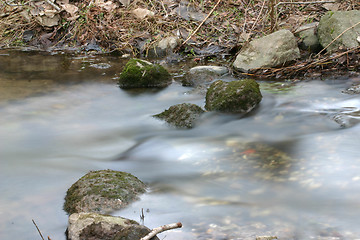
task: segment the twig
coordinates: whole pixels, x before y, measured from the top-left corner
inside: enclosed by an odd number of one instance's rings
[[[359,22],[350,27],[345,30],[335,38],[325,47],[314,57],[317,57],[332,44],[345,33],[349,30],[355,27],[360,24],[360,20]]]
[[[188,40],[191,39],[191,38],[200,28],[204,23],[210,16],[214,11],[221,1],[222,0],[218,0],[218,1],[209,13],[205,18],[199,25],[194,32],[191,33],[188,37],[181,45],[181,46],[185,45]]]
[[[55,4],[55,3],[50,0],[44,0],[58,11],[62,10],[61,9],[60,7]]]
[[[34,220],[32,218],[32,221],[39,233],[42,239],[43,240],[44,240],[44,239],[40,230]]]
[[[257,24],[257,22],[258,22],[260,17],[265,5],[265,2],[268,0],[264,0],[259,13],[255,21],[252,26],[252,28],[250,30],[250,35],[251,33]]]
[[[290,4],[288,5],[301,4],[315,4],[330,3],[336,3],[336,1],[313,1],[311,2],[278,2],[280,3],[276,4],[276,8],[277,7],[281,5],[285,5]]]
[[[155,228],[148,234],[139,240],[149,240],[155,236],[159,233],[166,231],[171,229],[180,228],[182,227],[182,223],[178,222],[178,223],[169,224],[165,225]]]

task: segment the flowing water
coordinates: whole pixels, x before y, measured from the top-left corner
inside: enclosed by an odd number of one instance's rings
[[[204,95],[176,82],[161,91],[131,92],[119,89],[116,83],[116,75],[125,62],[116,57],[92,56],[73,57],[65,54],[50,54],[27,52],[1,51],[0,59],[0,239],[41,239],[31,219],[36,222],[44,236],[50,236],[52,240],[64,240],[68,217],[62,209],[65,191],[76,181],[90,170],[109,169],[130,172],[149,185],[149,192],[127,208],[112,214],[140,221],[140,213],[143,208],[145,216],[144,224],[150,228],[174,222],[182,222],[184,228],[161,233],[158,237],[168,239],[253,239],[260,235],[276,236],[281,239],[359,239],[360,193],[359,121],[360,100],[358,95],[348,95],[341,92],[359,79],[316,80],[294,83],[288,82],[276,83],[260,82],[263,98],[259,108],[244,118],[234,115],[206,113],[199,122],[198,126],[191,130],[177,130],[151,117],[175,104],[189,102],[204,107]],[[172,72],[182,72],[177,67],[173,66]]]

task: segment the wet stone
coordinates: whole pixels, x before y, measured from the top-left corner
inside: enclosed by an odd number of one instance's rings
[[[110,170],[101,170],[99,171],[92,171],[85,175],[72,185],[68,190],[65,198],[64,209],[68,214],[84,212],[108,213],[126,206],[132,202],[138,199],[138,196],[146,191],[146,185],[137,178],[129,173]]]
[[[204,111],[202,108],[194,104],[186,103],[181,103],[183,104],[178,104],[170,107],[170,108],[159,114],[155,115],[154,116],[154,117],[165,120],[167,122],[171,125],[172,125],[178,128],[188,128],[186,129],[192,128],[195,126],[196,122]]]

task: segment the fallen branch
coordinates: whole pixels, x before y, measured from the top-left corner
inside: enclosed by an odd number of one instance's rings
[[[182,227],[182,223],[178,222],[178,223],[169,224],[161,226],[162,227],[155,228],[148,234],[139,240],[149,240],[155,236],[159,233],[166,231],[171,229],[180,228]]]
[[[182,43],[180,47],[186,44],[187,41],[191,39],[194,34],[195,36],[195,34],[200,28],[204,23],[210,16],[214,11],[221,1],[222,0],[218,0],[218,1],[209,13],[199,25],[194,32],[191,33],[186,40]]]
[[[44,0],[58,11],[61,11],[61,8],[53,2],[50,0]]]
[[[330,3],[336,3],[336,1],[313,1],[311,2],[278,2],[280,3],[276,4],[276,8],[277,7],[281,5],[288,5],[303,4],[315,4]]]
[[[32,221],[39,233],[42,239],[43,240],[44,240],[43,236],[40,230],[34,220],[32,218]]]

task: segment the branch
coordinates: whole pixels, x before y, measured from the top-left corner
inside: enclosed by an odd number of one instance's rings
[[[280,2],[277,4],[276,5],[277,8],[279,5],[296,4],[315,4],[330,3],[336,3],[336,1],[314,1],[310,2]]]
[[[42,239],[43,240],[44,240],[43,236],[40,230],[34,220],[32,218],[32,221],[39,233]]]
[[[59,11],[62,9],[58,6],[53,2],[49,0],[44,0],[58,11]]]
[[[149,240],[155,236],[159,233],[166,231],[171,229],[180,228],[182,227],[182,223],[178,222],[178,223],[169,224],[165,225],[155,228],[148,234],[139,240]]]
[[[214,11],[221,1],[222,0],[218,0],[218,1],[209,13],[205,18],[199,25],[193,33],[192,31],[192,35],[191,33],[188,38],[181,44],[181,46],[185,45],[185,44],[200,28],[209,17]]]

